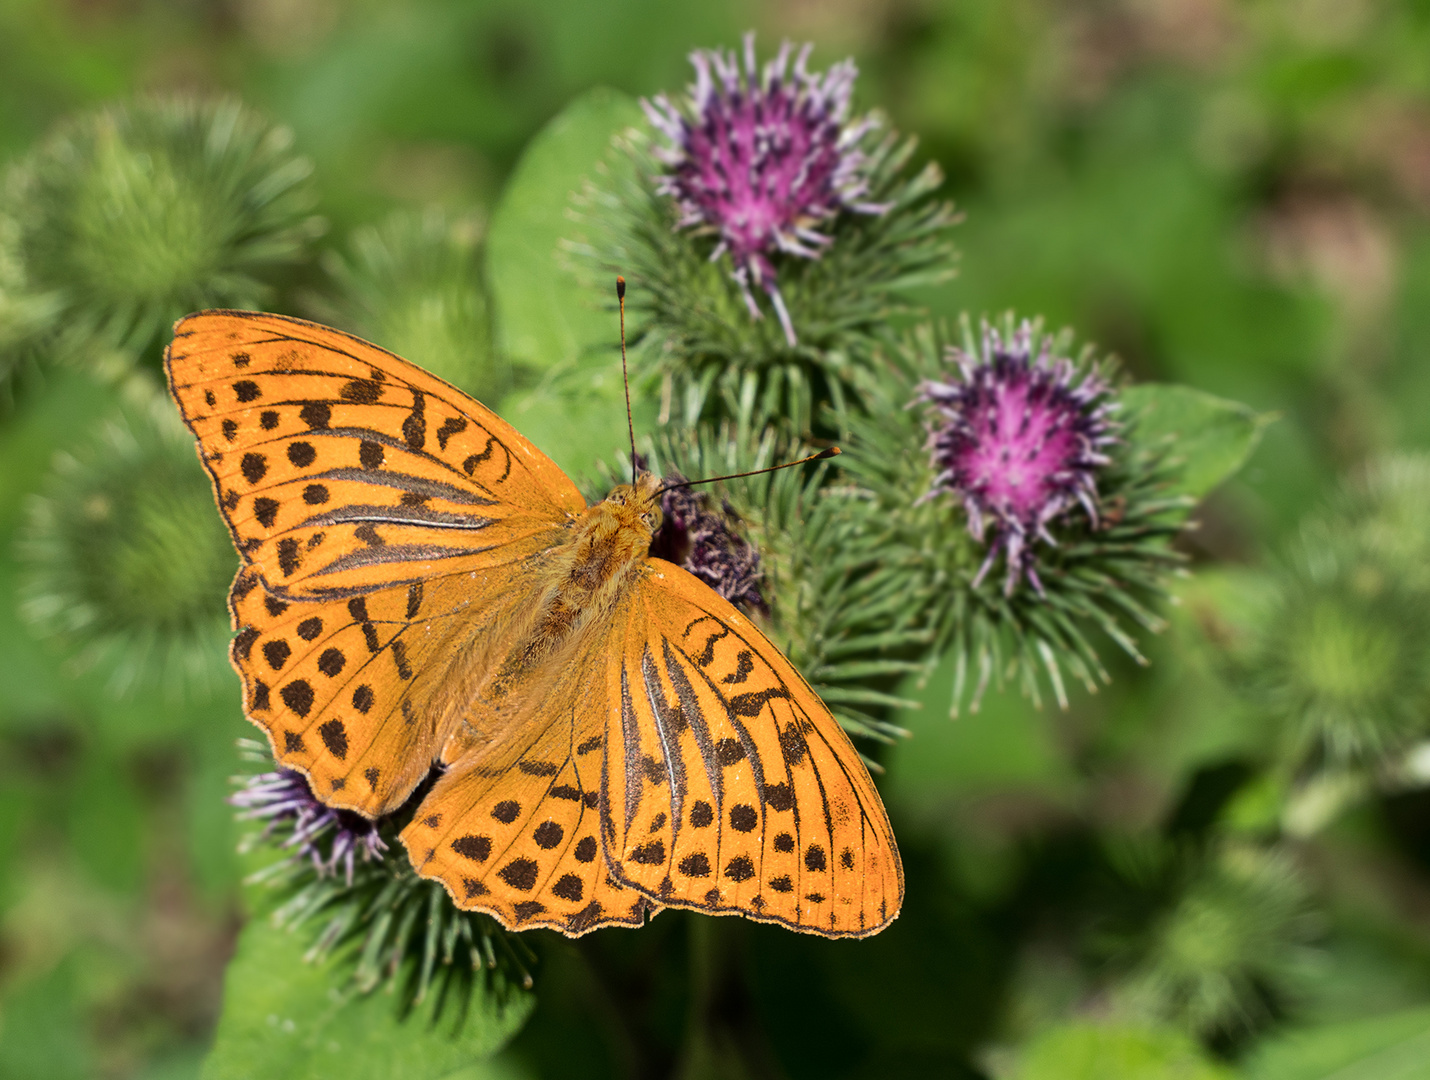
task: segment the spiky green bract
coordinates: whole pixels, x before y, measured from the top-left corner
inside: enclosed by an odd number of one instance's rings
[[[1280,569],[1278,590],[1246,661],[1243,676],[1254,697],[1281,722],[1291,757],[1301,763],[1368,764],[1430,731],[1430,591],[1416,585],[1412,575],[1424,572],[1413,562],[1389,553],[1374,540],[1382,534],[1372,519],[1332,515],[1306,523],[1288,547]]]
[[[1172,872],[1181,879],[1170,903],[1153,921],[1136,949],[1139,955],[1118,990],[1130,1008],[1179,1024],[1201,1038],[1235,1036],[1264,1024],[1276,1010],[1294,1004],[1296,984],[1312,970],[1316,961],[1311,945],[1320,930],[1320,920],[1310,902],[1309,890],[1290,855],[1284,850],[1228,841],[1176,862]]]
[[[110,688],[120,695],[145,690],[207,692],[224,678],[227,625],[222,602],[238,563],[231,542],[215,510],[210,484],[195,456],[191,439],[167,402],[152,388],[146,397],[125,410],[79,447],[59,455],[41,493],[30,498],[18,550],[26,566],[22,587],[22,613],[43,632],[55,634],[67,644],[81,665],[107,671]]]
[[[1372,459],[1347,482],[1330,508],[1343,529],[1349,529],[1356,543],[1371,557],[1395,572],[1409,588],[1430,591],[1430,453],[1400,452]]]
[[[757,553],[763,574],[761,591],[770,611],[762,626],[850,733],[889,743],[905,733],[887,719],[893,710],[912,706],[893,692],[900,680],[916,669],[926,635],[904,624],[909,603],[902,568],[877,547],[869,518],[879,510],[865,492],[841,484],[836,460],[724,481],[705,490],[742,524],[745,538]],[[673,470],[692,478],[738,473],[795,460],[812,452],[809,446],[780,440],[769,430],[757,436],[747,426],[725,423],[667,435],[651,458],[650,469],[664,475]]]
[[[1168,544],[1183,526],[1191,501],[1169,493],[1168,447],[1139,441],[1136,416],[1119,411],[1120,440],[1105,450],[1111,461],[1096,472],[1097,515],[1070,514],[1049,525],[1054,544],[1038,544],[1034,554],[1041,592],[1025,580],[1008,593],[1004,581],[978,575],[988,556],[985,546],[970,535],[964,505],[935,489],[923,422],[911,406],[923,381],[947,377],[947,330],[926,326],[883,353],[883,365],[860,383],[865,412],[849,415],[842,464],[856,488],[870,504],[871,544],[891,569],[897,566],[906,621],[928,633],[928,664],[951,652],[957,664],[951,711],[968,701],[976,708],[987,686],[1010,680],[1038,704],[1044,679],[1060,705],[1066,707],[1065,671],[1091,690],[1109,679],[1095,643],[1105,636],[1139,663],[1146,663],[1133,634],[1160,631],[1165,623],[1154,609],[1165,596],[1165,582],[1184,560]],[[1054,356],[1071,358],[1078,372],[1109,373],[1088,347],[1074,352],[1068,335],[1048,336],[1038,322],[1026,324],[1035,356],[1048,344]],[[961,330],[963,351],[976,356],[979,339],[966,319]],[[1017,325],[1011,314],[999,322],[1004,340],[1011,340]]]
[[[37,341],[53,328],[63,306],[60,297],[53,292],[47,293],[32,289],[19,251],[20,223],[12,217],[0,214],[0,387],[8,389],[10,377],[16,365],[24,356],[26,343]]]
[[[701,418],[717,421],[753,407],[756,426],[783,421],[795,432],[811,431],[825,402],[843,407],[855,385],[854,369],[867,364],[873,342],[886,334],[889,321],[917,310],[904,297],[910,287],[946,280],[954,273],[955,251],[948,234],[957,217],[950,204],[934,197],[943,175],[932,162],[912,176],[907,168],[915,149],[914,140],[866,133],[868,202],[890,207],[881,215],[842,213],[825,226],[830,242],[816,259],[779,257],[779,287],[798,340],[791,347],[777,318],[752,319],[741,289],[724,261],[710,261],[717,242],[713,237],[678,229],[675,205],[655,189],[660,168],[649,131],[633,129],[616,138],[616,148],[601,176],[576,198],[577,235],[568,247],[578,268],[604,291],[613,273],[628,278],[632,355],[638,372],[661,376],[674,415],[689,427]]]
[[[292,830],[302,824],[298,817],[279,818],[244,837],[244,850],[267,849],[284,854],[248,878],[248,883],[272,891],[271,916],[277,925],[307,936],[306,961],[336,960],[339,977],[366,994],[382,987],[397,994],[404,1012],[436,994],[437,1015],[451,1014],[460,1025],[473,994],[503,999],[518,989],[531,989],[534,955],[518,936],[509,934],[489,916],[457,909],[441,884],[417,877],[397,838],[416,804],[415,798],[400,810],[377,821],[377,831],[388,849],[387,857],[353,861],[351,879],[309,856],[309,849],[325,847],[325,832],[310,830],[295,845]],[[275,768],[266,746],[252,740],[239,740],[243,755],[257,772],[271,772]],[[342,827],[335,817],[326,831]]]
[[[272,295],[276,275],[301,256],[321,225],[310,213],[315,199],[308,184],[310,164],[291,152],[288,130],[270,126],[233,100],[146,99],[84,115],[66,124],[7,175],[0,214],[19,223],[17,249],[32,293],[59,298],[60,309],[50,331],[30,345],[87,364],[94,353],[117,348],[131,353],[152,348],[181,315],[209,306],[261,307]]]
[[[317,300],[319,316],[406,358],[484,401],[494,400],[503,386],[493,356],[479,262],[480,221],[473,217],[454,217],[436,207],[420,212],[399,210],[378,226],[365,226],[353,233],[346,255],[330,251],[322,261],[337,287],[335,295]]]

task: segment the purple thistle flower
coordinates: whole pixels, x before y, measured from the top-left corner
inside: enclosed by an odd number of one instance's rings
[[[1032,354],[1036,328],[1025,320],[1005,343],[996,329],[984,326],[980,356],[950,348],[949,359],[960,366],[962,381],[924,381],[917,401],[930,403],[928,448],[936,474],[928,499],[942,491],[963,500],[970,534],[989,549],[973,585],[979,585],[1001,551],[1008,566],[1004,593],[1010,595],[1023,575],[1040,595],[1044,592],[1034,566],[1036,540],[1056,546],[1047,526],[1080,506],[1095,527],[1097,523],[1097,470],[1110,462],[1104,450],[1118,441],[1109,386],[1095,371],[1081,371],[1070,359],[1053,356],[1051,340],[1044,338],[1035,360]]]
[[[273,771],[252,776],[244,780],[241,789],[230,796],[229,802],[241,809],[240,819],[267,820],[262,836],[269,836],[283,824],[291,823],[291,834],[280,844],[284,848],[292,848],[296,858],[309,858],[320,875],[335,875],[342,866],[348,884],[352,883],[356,857],[360,854],[364,861],[380,860],[387,846],[379,834],[377,824],[352,811],[331,808],[316,800],[305,777],[300,772],[280,767]],[[327,839],[326,853],[322,846]]]
[[[769,611],[759,588],[763,578],[759,555],[755,548],[735,534],[730,525],[735,516],[727,505],[720,510],[711,509],[709,498],[684,487],[665,492],[660,500],[664,521],[652,540],[650,554],[681,566],[713,588],[721,597],[747,610]],[[663,477],[666,483],[682,483],[686,478],[676,471]]]
[[[805,70],[812,44],[802,46],[789,73],[792,46],[787,42],[760,73],[755,61],[754,34],[744,36],[744,73],[734,51],[698,50],[689,57],[697,75],[686,102],[676,106],[665,94],[641,103],[651,123],[671,141],[655,155],[668,168],[659,179],[657,191],[674,199],[680,213],[676,228],[697,227],[720,238],[710,260],[728,254],[752,319],[763,318],[751,291],[752,281],[769,295],[791,347],[798,343],[790,317],[776,283],[775,251],[814,260],[832,239],[815,228],[844,210],[881,215],[889,206],[865,201],[869,186],[867,156],[859,149],[864,137],[878,122],[871,116],[848,122],[850,100],[857,71],[852,59],[836,64],[821,76]]]

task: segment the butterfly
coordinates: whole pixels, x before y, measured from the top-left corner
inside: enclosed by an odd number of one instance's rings
[[[607,925],[640,925],[664,907],[732,914],[832,937],[869,936],[896,918],[904,895],[901,861],[881,799],[848,737],[793,666],[748,618],[684,568],[647,554],[661,519],[659,479],[645,472],[591,507],[553,461],[482,404],[409,362],[346,333],[286,316],[214,309],[180,319],[164,358],[170,391],[193,437],[242,562],[230,591],[231,661],[242,678],[246,716],[267,734],[276,761],[303,774],[322,802],[375,819],[401,807],[437,762],[442,771],[399,836],[418,875],[441,882],[459,908],[488,912],[509,929],[548,927],[573,937]]]

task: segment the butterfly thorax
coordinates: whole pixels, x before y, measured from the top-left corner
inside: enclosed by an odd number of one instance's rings
[[[521,674],[544,661],[582,627],[594,621],[606,624],[631,588],[646,559],[653,534],[661,525],[662,515],[658,500],[659,478],[647,473],[640,475],[634,485],[619,485],[603,500],[588,508],[574,523],[571,539],[555,552],[550,571],[551,579],[530,630],[507,658],[498,677]]]

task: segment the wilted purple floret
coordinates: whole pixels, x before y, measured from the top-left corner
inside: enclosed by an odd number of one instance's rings
[[[707,498],[685,486],[664,492],[661,501],[664,522],[652,540],[650,554],[681,566],[709,585],[722,597],[747,610],[769,610],[760,591],[763,575],[757,550],[734,533],[730,526],[733,515],[727,508],[722,511],[709,507]],[[686,479],[676,471],[664,476],[665,483],[681,483]]]
[[[843,209],[879,215],[889,207],[864,201],[868,188],[868,160],[859,147],[866,133],[877,123],[871,116],[847,123],[856,69],[852,59],[836,64],[821,76],[805,70],[812,45],[802,47],[788,73],[792,47],[787,41],[760,74],[755,61],[754,34],[744,37],[744,70],[733,51],[699,50],[690,55],[697,79],[679,107],[663,94],[641,104],[652,124],[671,141],[655,153],[667,169],[658,180],[658,192],[673,197],[679,210],[678,228],[695,226],[720,237],[711,261],[728,253],[752,318],[762,318],[750,287],[753,282],[769,295],[791,347],[798,340],[776,281],[775,251],[814,260],[832,239],[814,228]]]
[[[356,856],[360,854],[364,861],[380,859],[387,846],[380,836],[376,824],[351,811],[329,808],[315,798],[305,777],[296,771],[280,767],[274,771],[249,777],[240,789],[229,798],[231,804],[241,808],[240,819],[266,820],[264,835],[269,835],[283,822],[292,822],[291,833],[281,846],[294,849],[296,856],[310,858],[319,874],[336,874],[342,867],[349,885],[352,881]],[[327,853],[322,849],[326,837]]]
[[[1070,359],[1055,357],[1046,338],[1036,359],[1031,355],[1035,329],[1025,321],[1006,344],[995,329],[984,327],[980,356],[951,348],[948,358],[959,365],[962,381],[925,381],[916,400],[930,403],[928,448],[936,474],[929,497],[943,490],[960,499],[966,509],[970,534],[989,549],[974,583],[980,583],[1001,551],[1007,562],[1006,594],[1011,594],[1021,575],[1041,594],[1044,590],[1035,570],[1035,540],[1056,546],[1047,526],[1080,506],[1094,526],[1097,522],[1097,471],[1110,461],[1104,450],[1118,441],[1109,385],[1091,371],[1080,373]]]

